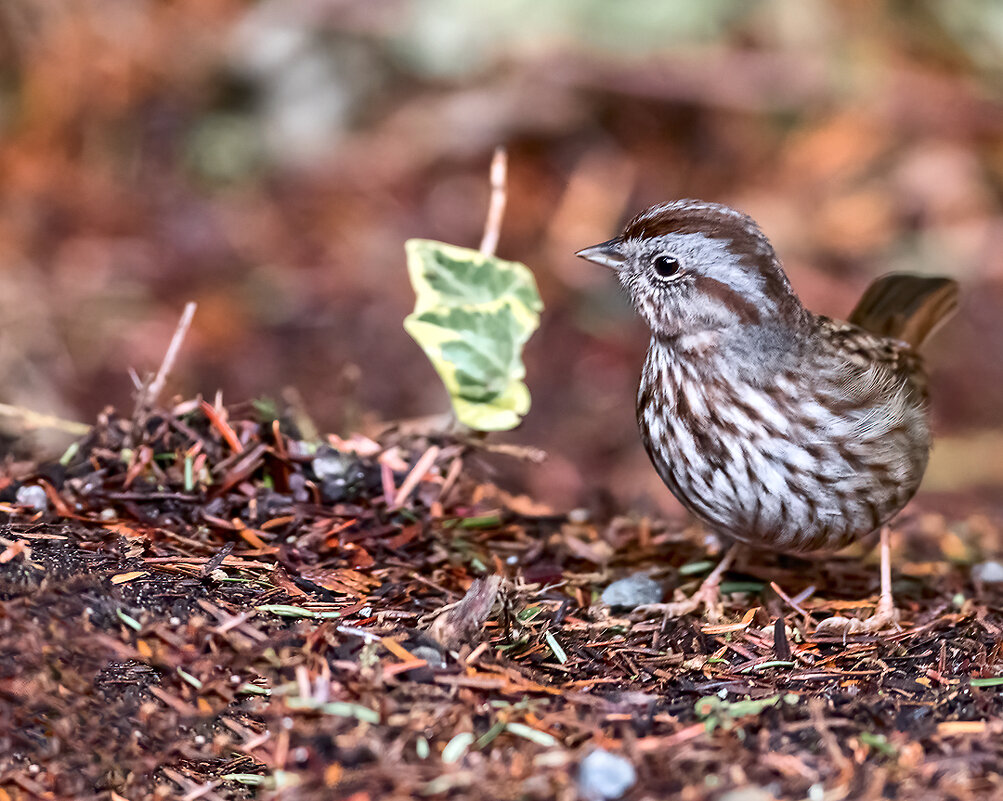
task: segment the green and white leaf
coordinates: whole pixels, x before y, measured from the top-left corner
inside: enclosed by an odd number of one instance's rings
[[[523,381],[525,373],[521,350],[538,325],[542,304],[533,275],[525,265],[482,254],[477,251],[430,240],[410,239],[405,243],[410,281],[416,292],[415,310],[404,320],[405,329],[425,351],[449,392],[458,421],[469,427],[481,431],[507,430],[515,427],[530,408],[530,394]]]

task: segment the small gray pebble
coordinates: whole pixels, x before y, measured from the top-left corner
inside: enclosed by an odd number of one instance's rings
[[[424,659],[430,668],[439,669],[447,667],[444,657],[435,647],[420,645],[409,649],[411,653],[415,658]]]
[[[17,489],[16,496],[16,504],[41,511],[48,510],[48,498],[45,491],[41,486],[35,485],[25,485]]]
[[[602,602],[612,607],[627,608],[634,608],[641,605],[660,603],[664,591],[661,585],[645,573],[638,573],[611,583],[604,591],[601,598]]]
[[[619,798],[636,783],[636,772],[630,761],[625,758],[602,749],[596,749],[587,755],[580,764],[578,774],[579,793],[582,798],[591,801],[602,801]]]
[[[973,580],[983,583],[999,583],[1003,582],[1003,566],[1000,562],[991,560],[977,564],[972,567],[972,576]]]

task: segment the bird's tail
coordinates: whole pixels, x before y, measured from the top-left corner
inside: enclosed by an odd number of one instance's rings
[[[901,340],[917,348],[943,323],[953,314],[958,304],[959,287],[956,281],[941,277],[928,277],[904,273],[892,273],[878,279],[869,286],[849,317],[849,321],[872,333]]]

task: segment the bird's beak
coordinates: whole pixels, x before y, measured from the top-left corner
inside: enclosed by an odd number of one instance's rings
[[[578,251],[575,255],[581,258],[617,271],[624,265],[625,257],[622,251],[622,240],[619,236],[604,242]]]

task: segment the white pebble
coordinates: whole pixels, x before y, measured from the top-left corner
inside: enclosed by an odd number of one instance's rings
[[[25,485],[17,489],[16,496],[16,504],[40,511],[44,511],[48,509],[48,498],[45,491],[41,486],[35,485]]]
[[[602,801],[619,798],[636,783],[636,772],[630,761],[625,758],[602,749],[596,749],[587,755],[580,764],[578,774],[579,789],[581,797],[590,801]]]
[[[1003,583],[1003,564],[997,561],[991,560],[977,564],[972,567],[972,577],[974,581],[985,583]]]
[[[341,477],[345,475],[347,465],[345,456],[337,452],[326,451],[315,457],[312,461],[312,468],[318,479],[322,481],[329,477]]]

